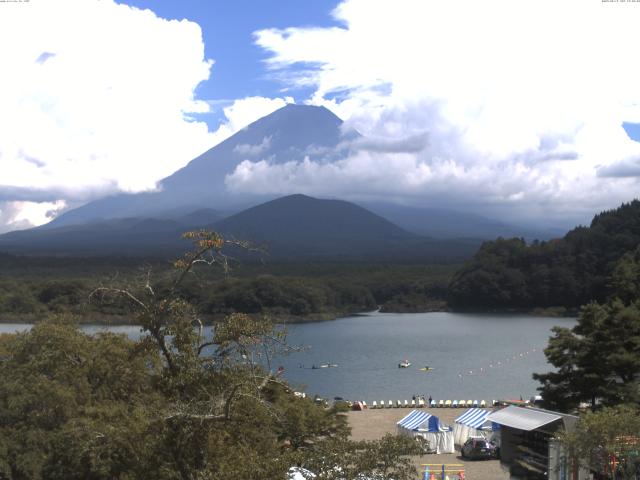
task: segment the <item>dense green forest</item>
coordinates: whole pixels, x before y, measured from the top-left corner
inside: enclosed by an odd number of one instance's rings
[[[452,264],[402,264],[326,262],[261,262],[243,260],[235,263],[227,274],[217,271],[190,276],[181,287],[181,295],[196,304],[208,320],[238,311],[254,315],[269,314],[281,320],[302,321],[332,319],[343,315],[380,308],[388,312],[416,312],[447,309],[482,311],[508,309],[529,311],[538,308],[561,307],[572,313],[590,301],[602,302],[609,298],[614,287],[609,279],[616,269],[625,269],[624,255],[633,251],[640,243],[640,201],[635,200],[616,209],[596,215],[589,227],[577,227],[561,239],[527,244],[523,239],[499,239],[484,243],[474,257],[463,266]],[[125,308],[117,303],[90,302],[89,293],[97,287],[119,281],[133,286],[143,284],[151,274],[162,288],[171,269],[168,261],[156,258],[96,257],[89,258],[34,257],[0,254],[0,321],[36,321],[51,313],[70,313],[80,316],[84,322],[130,322]]]
[[[342,315],[376,309],[380,305],[383,311],[404,312],[444,309],[448,282],[458,265],[406,265],[323,263],[255,263],[236,262],[227,274],[213,269],[187,277],[181,286],[180,294],[196,305],[208,320],[235,312],[242,312],[257,315],[268,314],[280,320],[299,321],[332,319]],[[132,322],[126,307],[120,301],[100,302],[90,300],[90,294],[96,287],[124,283],[134,288],[144,284],[151,275],[160,288],[167,288],[170,282],[171,264],[154,258],[143,262],[138,259],[20,257],[0,254],[0,321],[37,321],[49,314],[72,313],[86,322],[102,322],[123,323]]]
[[[640,434],[640,246],[617,260],[606,282],[609,299],[600,303],[592,302],[582,306],[575,325],[571,328],[555,327],[545,352],[552,371],[534,374],[533,378],[541,383],[539,390],[546,408],[573,413],[588,405],[591,411],[582,415],[575,430],[565,432],[559,437],[566,447],[588,469],[601,474],[598,478],[635,479],[640,472],[640,459],[637,440]],[[618,462],[608,462],[612,458],[616,458]]]
[[[607,280],[616,269],[624,268],[624,255],[633,251],[640,243],[640,201],[635,200],[613,210],[600,213],[594,217],[589,227],[580,226],[572,230],[562,239],[527,244],[523,239],[500,239],[484,243],[473,259],[455,274],[449,287],[448,303],[452,308],[461,310],[512,309],[527,309],[560,306],[573,309],[592,301],[603,302],[613,293],[613,285]]]
[[[216,258],[227,242],[214,233],[200,233],[192,237],[197,248],[178,263],[174,274],[166,273],[160,284],[151,275],[140,289],[128,288],[127,279],[113,280],[112,285],[97,289],[100,303],[116,298],[146,334],[136,341],[108,331],[91,336],[79,330],[70,315],[52,315],[26,332],[0,335],[0,480],[64,479],[93,480],[148,478],[171,480],[184,479],[216,480],[283,479],[290,467],[299,466],[317,473],[316,480],[336,480],[346,478],[389,478],[408,480],[418,475],[408,456],[421,454],[425,446],[408,437],[388,435],[376,441],[352,441],[342,405],[326,408],[310,399],[297,397],[281,376],[281,369],[271,370],[255,359],[288,352],[285,331],[267,320],[257,321],[239,312],[223,318],[213,332],[205,332],[198,307],[185,299],[180,287],[194,273],[209,252]]]

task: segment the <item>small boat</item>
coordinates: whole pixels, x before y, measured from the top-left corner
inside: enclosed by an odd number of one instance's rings
[[[311,368],[314,369],[334,368],[338,367],[338,364],[323,363],[319,365],[313,364]]]
[[[421,371],[431,371],[435,369],[432,367],[426,366],[419,369]]]
[[[398,364],[398,368],[408,368],[412,365],[411,364],[408,360],[405,359],[405,360],[401,362]]]

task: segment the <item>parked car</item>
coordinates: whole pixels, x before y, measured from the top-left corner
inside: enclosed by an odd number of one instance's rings
[[[461,456],[466,459],[491,459],[498,458],[498,450],[496,446],[483,438],[469,438],[462,447],[461,452]]]

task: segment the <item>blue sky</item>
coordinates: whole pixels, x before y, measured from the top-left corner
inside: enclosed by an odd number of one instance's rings
[[[640,123],[635,123],[623,122],[623,127],[630,138],[636,141],[640,142]]]
[[[264,61],[268,58],[267,53],[255,44],[254,31],[271,28],[284,29],[291,27],[329,27],[342,25],[330,13],[339,4],[339,0],[278,0],[269,2],[257,0],[179,0],[128,0],[118,2],[142,9],[149,9],[162,18],[179,20],[186,19],[197,23],[202,29],[206,57],[215,61],[210,78],[198,85],[196,92],[198,97],[210,101],[211,112],[195,116],[208,124],[213,132],[224,118],[221,109],[239,98],[251,96],[274,97],[284,93],[298,100],[305,100],[313,90],[309,88],[296,88],[277,79],[266,69]],[[640,142],[640,124],[623,122],[623,126],[630,138]]]
[[[594,213],[635,198],[640,190],[640,66],[634,60],[640,40],[640,3],[591,0],[516,2],[509,0],[458,0],[454,2],[417,0],[214,0],[32,0],[28,2],[0,2],[0,42],[12,48],[0,49],[0,168],[0,232],[42,224],[62,212],[109,194],[155,190],[159,181],[243,127],[292,101],[327,107],[377,145],[394,142],[394,152],[347,148],[344,156],[330,165],[298,160],[277,166],[266,157],[245,159],[225,179],[226,187],[274,195],[299,193],[350,200],[376,199],[418,206],[452,208],[500,219],[566,226],[587,222]],[[421,151],[415,151],[415,138],[428,139]]]
[[[195,116],[209,124],[210,129],[214,132],[222,118],[221,107],[230,105],[235,99],[251,96],[274,97],[281,95],[283,90],[292,88],[273,78],[267,70],[263,62],[267,57],[267,53],[255,44],[253,33],[262,29],[296,27],[327,27],[339,24],[330,14],[337,4],[338,0],[280,0],[272,1],[250,0],[128,0],[121,3],[143,9],[150,9],[160,17],[180,20],[185,18],[197,23],[202,29],[206,57],[215,61],[210,78],[199,85],[196,92],[199,98],[211,101],[212,113]],[[309,88],[298,88],[285,93],[297,99],[304,99],[311,93]]]

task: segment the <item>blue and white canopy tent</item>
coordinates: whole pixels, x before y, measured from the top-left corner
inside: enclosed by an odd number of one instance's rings
[[[483,437],[490,440],[494,437],[494,432],[498,431],[501,426],[487,419],[491,411],[485,409],[473,408],[468,410],[462,415],[455,419],[453,432],[455,445],[462,446],[469,437]]]
[[[453,432],[451,428],[440,424],[438,417],[432,415],[424,411],[414,410],[397,423],[398,433],[413,437],[422,437],[428,442],[430,450],[439,453],[454,453],[454,443]]]

